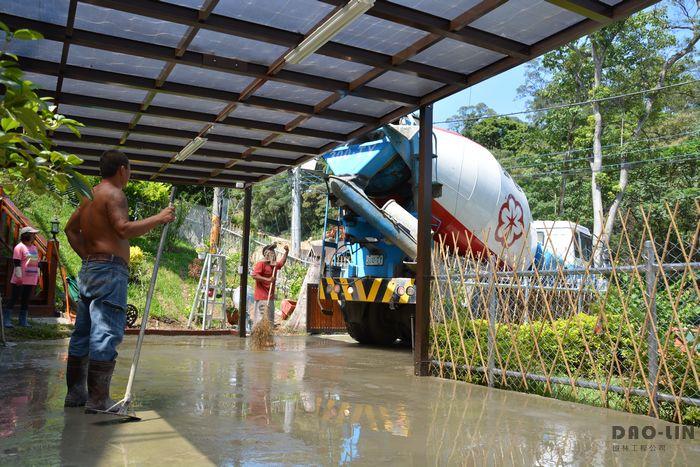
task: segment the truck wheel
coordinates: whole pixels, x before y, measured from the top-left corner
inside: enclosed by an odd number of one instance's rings
[[[372,338],[373,343],[376,345],[386,346],[394,343],[398,337],[395,324],[390,316],[391,312],[387,304],[381,303],[370,303],[366,315],[366,321],[368,325],[369,333]]]
[[[341,307],[346,324],[346,328],[350,336],[358,342],[366,345],[373,344],[373,340],[369,332],[369,331],[366,319],[367,314],[366,312],[367,304],[362,302],[344,302]]]

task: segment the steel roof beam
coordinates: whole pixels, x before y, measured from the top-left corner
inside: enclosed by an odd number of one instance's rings
[[[567,10],[601,23],[607,23],[613,21],[613,9],[611,6],[596,0],[547,0],[547,2],[555,5]]]

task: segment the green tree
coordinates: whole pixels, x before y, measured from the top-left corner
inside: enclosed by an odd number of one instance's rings
[[[36,193],[74,191],[80,195],[90,196],[91,191],[87,180],[74,169],[83,161],[75,155],[54,150],[49,134],[63,126],[80,135],[77,128],[82,125],[57,113],[49,100],[41,98],[37,95],[31,82],[24,79],[17,56],[6,51],[11,40],[37,40],[43,38],[39,33],[26,29],[20,29],[12,32],[4,23],[0,22],[0,29],[4,35],[4,45],[0,52],[0,83],[3,93],[0,97],[0,177],[0,183],[9,194],[14,194],[21,188],[27,187]]]
[[[659,125],[668,115],[667,111],[673,100],[673,92],[648,92],[641,98],[599,100],[611,96],[633,92],[651,87],[657,89],[692,79],[691,71],[697,42],[700,38],[700,27],[697,4],[687,1],[668,1],[660,7],[639,13],[624,21],[612,24],[591,35],[548,54],[531,66],[527,85],[522,89],[522,93],[532,95],[531,107],[535,109],[547,107],[561,102],[564,95],[567,101],[592,101],[589,106],[576,109],[552,109],[544,112],[537,123],[544,126],[556,123],[549,131],[566,141],[569,148],[576,145],[577,140],[591,147],[589,163],[591,173],[590,196],[594,234],[598,236],[603,244],[610,239],[619,209],[630,186],[630,170],[638,160],[645,157],[643,152],[632,153],[636,141],[646,136],[647,127]],[[612,160],[604,158],[603,146],[618,142],[624,143]],[[616,171],[603,169],[612,162],[618,165]],[[571,158],[565,156],[564,170],[568,171]],[[598,248],[596,258],[600,258]]]

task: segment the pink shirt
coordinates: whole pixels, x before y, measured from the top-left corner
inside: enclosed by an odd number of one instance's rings
[[[11,281],[12,284],[21,285],[37,285],[39,276],[39,258],[38,251],[35,245],[27,246],[23,243],[20,242],[14,249],[13,258],[15,260],[19,260],[22,270],[22,278],[17,278],[13,273]]]

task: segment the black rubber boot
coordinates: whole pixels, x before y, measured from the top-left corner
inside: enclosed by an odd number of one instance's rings
[[[88,364],[89,360],[89,356],[79,357],[69,355],[67,360],[66,371],[67,394],[64,403],[64,407],[80,407],[85,406],[88,397],[87,384]]]
[[[14,328],[14,327],[11,320],[11,313],[12,309],[6,308],[2,310],[4,327],[9,329],[10,328]]]
[[[22,327],[31,327],[31,326],[28,321],[28,310],[20,310],[19,319],[19,326]]]
[[[97,413],[97,411],[103,411],[111,407],[115,402],[109,398],[110,384],[116,361],[103,361],[89,360],[87,382],[88,392],[88,398],[85,413],[92,414]]]

